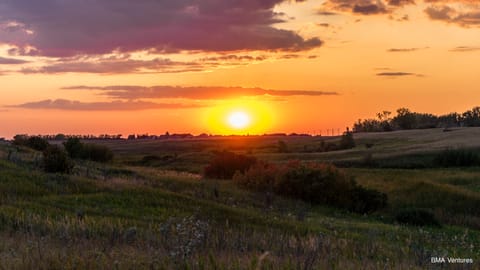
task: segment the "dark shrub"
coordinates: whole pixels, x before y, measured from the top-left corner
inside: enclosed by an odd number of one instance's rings
[[[66,150],[71,158],[81,158],[83,153],[83,142],[82,144],[79,138],[70,138],[65,142],[63,144]]]
[[[420,209],[403,209],[397,213],[395,219],[398,223],[416,226],[433,226],[438,227],[441,225],[432,213],[426,210]]]
[[[85,144],[83,145],[82,158],[84,159],[88,159],[93,161],[102,162],[108,162],[112,160],[113,158],[113,153],[107,146],[95,144],[92,144],[88,143],[90,144]]]
[[[208,178],[227,179],[231,179],[237,170],[242,173],[244,172],[257,162],[257,159],[254,157],[248,156],[227,151],[217,152],[215,156],[205,168],[204,171],[204,176]]]
[[[287,153],[288,151],[288,147],[284,140],[279,140],[277,146],[279,154],[280,153]]]
[[[88,143],[86,144],[82,143],[78,138],[70,138],[65,142],[63,143],[66,150],[71,158],[75,158],[86,159],[99,162],[108,162],[112,160],[114,155],[112,151],[106,146],[102,145]]]
[[[26,142],[26,146],[35,150],[42,151],[43,151],[50,145],[48,141],[45,139],[38,136],[31,136],[33,137],[29,137]]]
[[[434,159],[434,163],[439,166],[446,167],[455,167],[472,166],[476,166],[480,164],[480,158],[477,152],[473,150],[469,149],[446,149],[437,155]]]
[[[360,213],[370,213],[375,211],[379,209],[385,208],[387,204],[387,195],[378,191],[372,189],[368,189],[360,186],[356,186],[352,191],[352,199],[351,204],[349,208],[350,211]]]
[[[27,145],[28,137],[29,139],[28,135],[22,134],[18,134],[13,137],[13,142],[11,142],[15,145],[21,146],[25,146]]]
[[[342,136],[340,142],[339,148],[342,149],[350,149],[354,147],[355,147],[355,142],[353,137],[353,133],[348,131],[343,135]]]
[[[44,169],[46,172],[55,173],[59,172],[62,173],[70,173],[73,168],[73,163],[69,158],[66,152],[60,147],[56,145],[50,145],[44,150],[43,155]]]
[[[274,165],[263,162],[259,162],[243,173],[236,173],[233,180],[238,185],[251,190],[263,192],[270,191],[283,196],[299,199],[316,204],[323,204],[337,207],[360,213],[369,213],[382,208],[386,206],[387,198],[385,194],[358,186],[355,180],[345,175],[333,165],[320,163],[302,163],[298,161],[291,161],[286,164],[280,165]]]

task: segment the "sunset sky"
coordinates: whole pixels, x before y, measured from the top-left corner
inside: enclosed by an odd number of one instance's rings
[[[455,111],[461,112],[480,104],[480,4],[478,0],[317,0],[295,1],[267,0],[84,0],[1,0],[0,5],[0,137],[10,137],[17,133],[40,134],[157,134],[181,132],[223,134],[258,134],[278,132],[326,133],[327,129],[344,129],[359,118],[373,117],[376,112],[406,107],[414,111],[440,114]],[[231,123],[233,118],[246,123],[238,126]]]

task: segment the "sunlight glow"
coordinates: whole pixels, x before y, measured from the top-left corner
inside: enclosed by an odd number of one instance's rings
[[[239,112],[234,112],[229,115],[228,118],[228,122],[231,127],[238,129],[242,129],[247,127],[250,123],[250,119],[249,115],[244,112],[238,111]]]

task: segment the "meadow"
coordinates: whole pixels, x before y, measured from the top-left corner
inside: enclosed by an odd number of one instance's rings
[[[480,146],[480,128],[460,128],[449,132],[437,129],[354,134],[356,146],[350,149],[326,152],[317,151],[326,143],[339,141],[339,137],[284,136],[280,137],[220,137],[165,140],[101,140],[94,142],[111,148],[115,155],[113,162],[101,163],[76,159],[72,174],[55,174],[42,172],[41,152],[0,141],[0,269],[446,269],[480,269],[480,166],[441,166],[434,161],[446,149],[467,149],[476,153]],[[360,214],[324,205],[315,205],[299,200],[274,195],[267,200],[264,193],[243,190],[229,180],[207,179],[202,176],[203,170],[218,150],[254,156],[261,160],[279,164],[295,160],[333,163],[363,186],[383,192],[388,196],[388,207],[369,214]],[[399,223],[395,216],[404,209],[422,209],[431,212],[440,226],[415,226]],[[473,264],[431,264],[431,257],[470,258]],[[279,150],[279,141],[283,141],[287,148]]]

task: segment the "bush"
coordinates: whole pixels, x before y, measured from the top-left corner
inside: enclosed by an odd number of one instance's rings
[[[73,163],[69,158],[66,152],[60,147],[56,145],[50,145],[44,150],[43,155],[44,169],[46,172],[55,173],[59,172],[62,173],[70,173],[73,168]]]
[[[353,133],[348,131],[343,135],[342,136],[340,142],[339,148],[342,149],[350,149],[355,147],[355,142],[353,137]]]
[[[80,140],[79,138],[72,138],[74,137],[70,138],[65,142],[63,144],[66,150],[71,158],[81,158],[83,153],[83,145]]]
[[[108,162],[112,160],[113,160],[113,153],[107,146],[95,144],[85,144],[83,145],[82,158],[86,159],[99,162]]]
[[[14,137],[13,144],[16,145],[21,146],[25,146],[38,151],[43,151],[50,145],[48,141],[45,139],[39,136],[33,136],[29,137],[28,135],[15,135]]]
[[[439,166],[446,167],[459,167],[472,166],[476,166],[480,164],[480,159],[478,154],[476,151],[469,149],[446,149],[437,155],[434,159],[434,163]]]
[[[101,145],[88,143],[86,144],[82,143],[78,138],[70,138],[65,142],[63,143],[66,150],[71,158],[75,158],[86,159],[99,162],[108,162],[112,160],[114,155],[112,151],[108,147]]]
[[[291,161],[286,164],[280,165],[274,165],[263,162],[259,162],[254,165],[244,173],[236,173],[233,179],[236,184],[240,186],[251,190],[263,192],[270,191],[283,196],[299,199],[316,204],[323,204],[337,207],[360,213],[369,213],[382,208],[386,206],[387,198],[385,194],[358,186],[355,180],[345,175],[333,165],[320,163],[302,163],[298,161]]]
[[[432,213],[426,210],[420,209],[403,209],[397,213],[395,219],[398,223],[416,226],[433,226],[438,227],[441,225]]]
[[[215,156],[205,168],[204,171],[204,176],[208,178],[227,179],[231,179],[237,170],[242,173],[244,172],[257,162],[257,159],[254,157],[248,156],[227,151],[217,152]]]
[[[46,150],[49,145],[50,145],[48,141],[38,136],[33,136],[29,138],[28,137],[26,144],[26,146],[35,150],[42,151]]]

